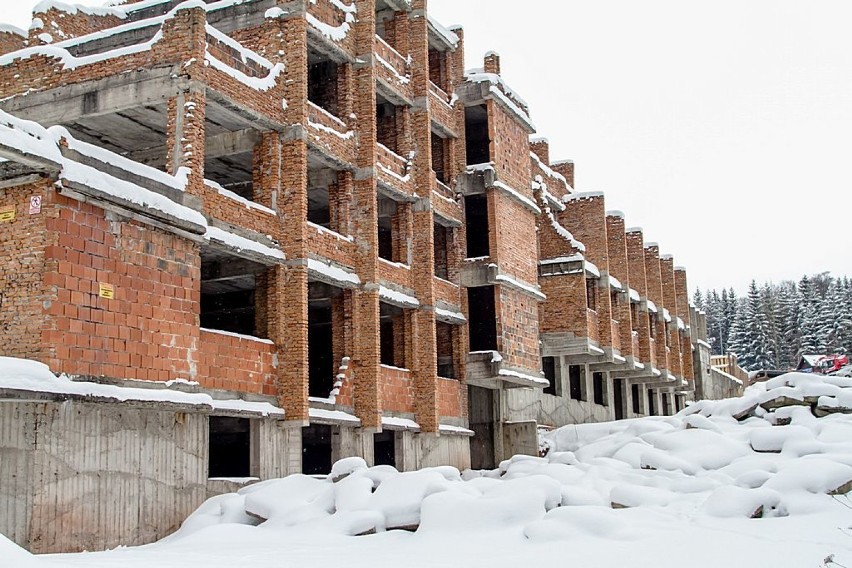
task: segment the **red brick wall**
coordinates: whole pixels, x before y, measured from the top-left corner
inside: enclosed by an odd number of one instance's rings
[[[494,209],[494,216],[489,221],[493,219],[496,230],[492,231],[496,238],[496,248],[491,248],[491,256],[496,259],[502,271],[528,283],[535,283],[537,279],[536,218],[529,210],[512,198],[497,190],[491,190],[488,197],[489,201],[489,209]]]
[[[4,54],[23,49],[27,44],[27,38],[12,32],[4,32],[0,32],[0,54]]]
[[[466,415],[466,401],[463,395],[464,385],[458,381],[439,377],[437,385],[438,389],[438,409],[440,417],[462,417]]]
[[[498,349],[503,356],[507,364],[531,370],[536,370],[540,368],[538,305],[538,301],[530,296],[516,291],[504,285],[495,287],[498,336]]]
[[[56,205],[57,214],[47,217],[47,234],[57,245],[48,247],[45,281],[57,287],[57,299],[48,310],[50,316],[49,333],[56,351],[46,362],[56,371],[72,374],[155,380],[193,379],[195,375],[200,291],[200,261],[198,245],[180,237],[149,227],[130,222],[107,221],[104,210],[59,196]],[[114,286],[114,299],[107,299],[99,296],[100,282]]]
[[[83,10],[78,10],[74,13],[63,11],[52,7],[45,12],[33,12],[33,19],[38,18],[43,22],[43,26],[30,30],[30,36],[34,43],[44,43],[37,39],[38,34],[47,33],[51,35],[54,42],[82,36],[91,33],[124,24],[127,21],[114,15],[96,15],[88,14]]]
[[[260,394],[273,396],[277,394],[273,364],[274,345],[268,341],[259,341],[202,330],[199,341],[197,375],[196,380],[205,388],[218,389]]]
[[[489,121],[489,134],[491,141],[491,158],[494,163],[499,179],[532,200],[530,161],[527,129],[513,117],[505,112],[502,107],[492,100],[487,100],[487,106]]]
[[[0,190],[0,208],[15,207],[15,219],[10,222],[0,223],[0,318],[0,355],[45,360],[47,350],[42,343],[42,330],[46,329],[49,317],[45,311],[56,303],[56,290],[57,278],[43,279],[46,261],[45,248],[49,241],[45,226],[51,208],[46,202],[40,214],[31,216],[28,212],[30,197],[36,195],[46,197],[52,194],[52,185],[49,180],[29,185]],[[45,330],[48,338],[54,338],[55,334]]]
[[[387,411],[404,413],[413,411],[413,400],[410,373],[409,371],[385,366],[380,366],[380,375],[383,409]]]
[[[547,300],[540,305],[541,321],[541,333],[562,332],[570,332],[579,337],[589,337],[587,314],[586,279],[583,273],[575,274],[545,277],[540,280],[542,291],[547,295]]]

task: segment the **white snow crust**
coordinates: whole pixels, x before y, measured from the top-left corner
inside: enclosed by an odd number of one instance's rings
[[[32,556],[0,538],[0,555],[20,567],[143,568],[213,568],[284,565],[296,567],[342,565],[348,568],[380,568],[452,566],[483,568],[526,566],[604,566],[717,568],[721,566],[826,567],[848,566],[852,560],[852,539],[849,534],[852,503],[846,493],[852,480],[852,419],[843,406],[852,391],[852,379],[792,373],[749,387],[741,398],[697,402],[674,416],[641,418],[607,423],[570,425],[541,435],[545,457],[515,456],[492,470],[462,472],[447,466],[402,473],[390,466],[370,466],[357,456],[336,462],[328,476],[295,475],[245,486],[236,492],[211,498],[189,517],[175,534],[153,545],[96,553]],[[823,402],[838,404],[845,412],[821,412]]]

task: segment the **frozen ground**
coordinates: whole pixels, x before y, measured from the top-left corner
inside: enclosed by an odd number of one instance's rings
[[[789,374],[749,388],[743,398],[714,402],[699,402],[674,417],[654,417],[613,423],[564,427],[543,440],[550,450],[547,458],[516,457],[492,472],[464,472],[443,468],[401,474],[388,467],[367,468],[358,457],[339,462],[326,481],[299,476],[265,482],[206,502],[173,536],[153,545],[94,553],[33,557],[7,542],[0,541],[0,566],[31,568],[80,567],[160,568],[309,567],[343,565],[347,568],[501,566],[770,567],[852,567],[852,501],[847,496],[852,478],[852,403],[852,378]]]

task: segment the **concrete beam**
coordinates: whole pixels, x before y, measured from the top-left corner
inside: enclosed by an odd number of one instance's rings
[[[238,131],[222,133],[214,136],[207,137],[205,143],[205,158],[208,159],[253,152],[255,145],[260,141],[260,133],[254,129],[246,129]],[[160,147],[149,148],[129,153],[126,157],[132,160],[155,167],[165,165],[167,158],[167,149],[164,145]]]
[[[45,126],[60,124],[70,124],[81,118],[110,114],[137,107],[157,105],[167,101],[189,87],[189,79],[171,76],[177,69],[169,67],[139,71],[111,76],[103,79],[63,86],[47,90],[14,97],[0,102],[0,108],[18,117],[36,121]]]

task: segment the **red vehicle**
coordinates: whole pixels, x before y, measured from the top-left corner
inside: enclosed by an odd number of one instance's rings
[[[845,366],[849,364],[849,357],[846,355],[833,354],[835,355],[827,355],[819,359],[816,366],[814,368],[814,372],[817,372],[821,374],[829,374],[838,371]]]

